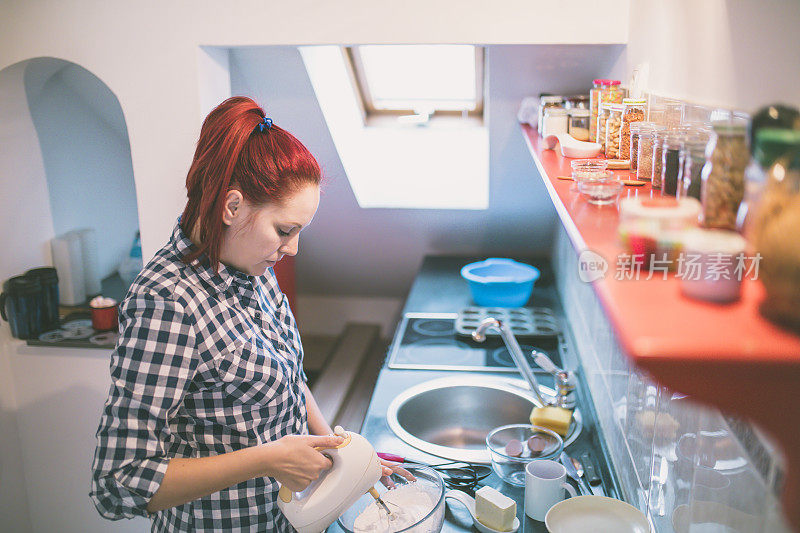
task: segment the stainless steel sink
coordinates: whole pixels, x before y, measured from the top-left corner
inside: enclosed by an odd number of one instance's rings
[[[488,376],[464,376],[438,379],[425,382],[408,389],[396,397],[388,407],[387,418],[389,426],[401,440],[427,453],[448,459],[478,463],[491,463],[486,444],[486,436],[493,429],[503,425],[527,422],[532,409],[536,404],[528,384],[522,380]],[[582,426],[580,413],[576,410],[564,445],[570,444],[577,438]],[[544,397],[550,398],[554,397],[554,391],[546,387],[539,387]]]

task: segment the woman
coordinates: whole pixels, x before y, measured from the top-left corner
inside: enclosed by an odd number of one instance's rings
[[[233,97],[220,104],[204,121],[193,161],[187,177],[188,202],[168,242],[137,276],[120,308],[120,337],[111,359],[112,383],[97,434],[91,495],[97,509],[107,519],[149,515],[154,531],[293,531],[275,504],[279,483],[299,492],[332,464],[318,449],[335,447],[343,440],[333,434],[306,384],[299,335],[285,296],[279,289],[272,267],[285,255],[297,254],[299,234],[313,219],[319,203],[320,168],[312,155],[294,136],[274,124],[251,98]],[[384,474],[407,473],[390,463],[384,463]]]

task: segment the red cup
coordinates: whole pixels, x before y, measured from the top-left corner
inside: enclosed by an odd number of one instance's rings
[[[91,312],[92,326],[95,330],[102,331],[116,329],[118,325],[118,314],[117,305],[115,304],[111,306],[101,307],[92,307]]]

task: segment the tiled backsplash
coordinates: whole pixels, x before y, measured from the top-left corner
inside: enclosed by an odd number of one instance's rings
[[[648,513],[658,533],[738,532],[742,533],[789,532],[782,520],[779,499],[782,474],[781,457],[758,430],[746,422],[692,402],[690,398],[661,387],[645,374],[631,366],[619,345],[591,285],[579,280],[577,254],[563,228],[560,224],[553,251],[553,260],[557,284],[599,420],[618,479],[628,501]]]

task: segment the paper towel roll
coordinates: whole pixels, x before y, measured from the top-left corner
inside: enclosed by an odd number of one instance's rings
[[[69,233],[77,234],[80,240],[82,249],[82,263],[84,276],[85,292],[86,297],[96,295],[101,293],[101,281],[99,273],[98,254],[96,234],[95,230],[91,228],[82,228]]]
[[[80,237],[74,233],[68,233],[61,236],[56,237],[51,240],[51,246],[53,262],[58,274],[59,282],[59,300],[62,305],[77,305],[83,303],[86,299],[82,249]]]

